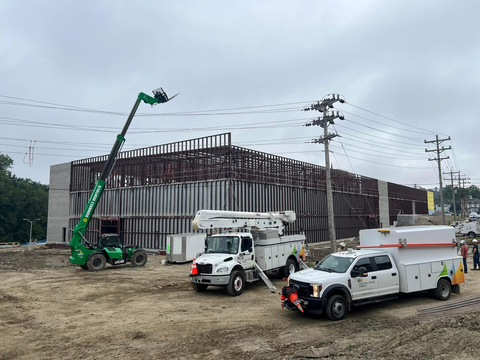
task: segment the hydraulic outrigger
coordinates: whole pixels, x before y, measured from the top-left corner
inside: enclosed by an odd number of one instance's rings
[[[145,265],[147,258],[146,252],[137,246],[129,245],[124,245],[117,234],[105,234],[100,237],[99,243],[94,245],[88,241],[84,235],[100,198],[104,190],[106,181],[110,174],[115,164],[117,156],[121,149],[125,141],[125,135],[136,112],[139,106],[142,101],[153,106],[160,103],[165,103],[174,98],[177,94],[171,98],[168,97],[161,87],[153,91],[154,98],[142,92],[138,94],[137,99],[121,132],[117,137],[99,179],[96,183],[87,203],[79,222],[74,228],[72,238],[70,242],[71,250],[70,263],[79,265],[83,270],[99,271],[104,269],[107,262],[112,265],[123,264],[127,262],[131,262],[133,266],[141,266]]]

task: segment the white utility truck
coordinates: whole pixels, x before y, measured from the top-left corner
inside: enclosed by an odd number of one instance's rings
[[[468,236],[471,238],[473,238],[480,235],[480,226],[479,226],[477,221],[469,220],[467,221],[461,222],[459,223],[455,226],[455,230],[456,234],[464,236]]]
[[[360,231],[360,245],[357,249],[333,253],[329,255],[312,268],[290,275],[288,285],[282,289],[282,307],[320,314],[324,311],[331,320],[342,320],[352,306],[395,298],[400,293],[408,293],[426,290],[440,300],[448,300],[451,294],[460,292],[459,284],[464,282],[464,271],[461,257],[457,255],[457,247],[454,229],[448,226],[413,226],[387,229],[372,229]]]
[[[215,230],[226,229],[226,231],[208,236],[205,242],[205,251],[193,261],[190,275],[193,288],[199,292],[205,291],[210,285],[221,286],[226,286],[229,294],[235,297],[243,293],[246,282],[253,282],[262,278],[272,291],[277,290],[265,275],[263,271],[282,271],[285,277],[298,270],[305,257],[305,238],[304,234],[284,236],[283,232],[286,225],[293,223],[296,219],[296,212],[290,211],[264,213],[204,210],[199,210],[191,226],[197,230]]]

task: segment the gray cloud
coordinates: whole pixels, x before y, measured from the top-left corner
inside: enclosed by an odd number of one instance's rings
[[[372,1],[220,2],[159,2],[145,3],[121,1],[47,2],[16,1],[0,3],[0,52],[3,56],[0,65],[0,94],[97,109],[128,112],[138,92],[161,86],[170,94],[181,92],[180,96],[170,103],[153,108],[142,106],[138,113],[157,113],[226,108],[316,100],[331,92],[343,93],[348,102],[409,124],[430,130],[431,134],[413,133],[421,131],[362,111],[345,104],[337,108],[386,124],[382,125],[347,114],[347,119],[381,130],[419,139],[433,139],[436,133],[452,136],[459,169],[480,184],[480,174],[473,164],[477,150],[476,111],[479,77],[478,61],[479,56],[477,16],[480,6],[476,1],[432,1]],[[332,145],[352,148],[356,145],[372,150],[346,150],[356,173],[400,183],[435,183],[438,179],[419,141],[411,141],[340,120],[337,131],[346,133],[344,139],[336,139]],[[183,117],[136,117],[126,144],[151,145],[218,133],[222,130],[166,133],[134,134],[135,128],[185,128],[266,122],[318,116],[311,111],[271,114]],[[14,174],[47,183],[50,165],[107,152],[71,146],[75,151],[40,149],[48,145],[38,143],[33,167],[23,164],[23,154],[29,142],[0,139],[0,144],[21,145],[25,148],[0,145],[0,151],[11,155],[15,161]],[[125,117],[44,109],[0,104],[0,116],[75,126],[110,127],[112,131],[121,131]],[[0,136],[32,140],[85,142],[103,144],[107,148],[114,142],[114,133],[103,133],[14,126],[0,123]],[[297,128],[285,128],[279,123],[260,130],[232,130],[234,143],[303,137],[314,137],[320,134],[321,128],[304,128],[299,120]],[[253,145],[248,147],[323,165],[323,154],[319,145],[300,143],[263,146]],[[333,166],[352,171],[352,167],[341,149],[334,149]],[[373,136],[357,133],[359,141],[396,148],[398,156],[385,154],[391,150],[352,141],[356,130]],[[451,160],[442,163],[446,171],[458,166],[450,153]],[[425,157],[423,161],[391,158],[404,156]],[[354,158],[406,167],[389,167],[358,160]],[[389,141],[411,143],[410,147]],[[402,132],[387,125],[408,129]],[[64,149],[66,145],[49,145]],[[41,152],[57,156],[41,156]]]

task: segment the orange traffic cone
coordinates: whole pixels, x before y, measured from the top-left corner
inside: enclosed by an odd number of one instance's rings
[[[297,292],[295,292],[288,295],[288,300],[298,308],[302,313],[304,312],[303,308],[300,303]]]
[[[191,270],[191,274],[189,275],[196,275],[200,274],[198,272],[197,266],[196,268],[195,258],[193,258],[193,260]]]

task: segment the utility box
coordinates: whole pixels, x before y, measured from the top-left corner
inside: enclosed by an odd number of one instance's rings
[[[400,274],[400,292],[407,293],[423,290],[435,289],[438,278],[444,276],[449,277],[452,285],[464,283],[464,272],[462,258],[456,254],[458,250],[455,235],[455,228],[448,226],[412,226],[397,228],[360,230],[360,248],[377,248],[390,253],[394,259]]]
[[[196,254],[205,252],[205,242],[206,234],[202,233],[186,233],[184,234],[173,234],[167,236],[166,257],[167,262],[176,263],[182,263],[192,261]]]

